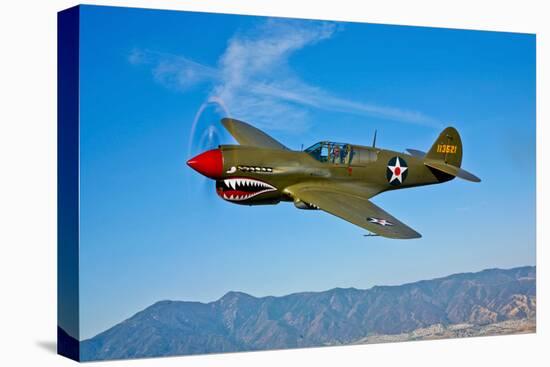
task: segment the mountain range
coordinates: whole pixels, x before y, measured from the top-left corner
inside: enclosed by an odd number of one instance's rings
[[[245,293],[231,291],[216,301],[208,303],[180,301],[160,301],[122,322],[90,339],[81,342],[81,360],[97,360],[276,349],[359,343],[377,335],[402,335],[435,325],[445,328],[451,325],[464,324],[480,326],[511,320],[534,320],[536,316],[536,268],[532,266],[510,269],[490,269],[474,273],[464,273],[397,286],[377,286],[364,290],[352,288],[337,288],[321,292],[302,292],[279,297],[270,296],[258,298]]]

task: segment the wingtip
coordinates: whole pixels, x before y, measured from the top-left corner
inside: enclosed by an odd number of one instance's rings
[[[422,238],[422,235],[413,229],[410,229],[410,234],[404,238],[408,239],[417,239]]]
[[[251,125],[245,122],[244,121],[229,117],[225,117],[221,119],[221,121],[223,124],[227,124],[234,123],[240,124]]]
[[[405,237],[402,238],[405,239],[417,239],[422,238],[422,235],[419,233],[415,231],[414,232],[414,233]]]
[[[225,117],[221,119],[222,126],[223,125],[227,130],[234,129],[240,127],[249,127],[247,128],[258,129],[243,121],[234,118],[226,117]]]

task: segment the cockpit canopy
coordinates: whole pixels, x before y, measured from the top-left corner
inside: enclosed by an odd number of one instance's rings
[[[326,162],[336,164],[350,164],[353,158],[354,152],[352,147],[350,144],[331,142],[324,141],[315,144],[305,150],[307,153],[315,159],[321,162]]]

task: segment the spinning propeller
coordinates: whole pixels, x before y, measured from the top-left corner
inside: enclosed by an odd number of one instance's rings
[[[229,114],[223,102],[217,98],[213,97],[201,105],[196,114],[191,127],[188,144],[187,160],[188,160],[204,152],[217,148],[223,141],[228,142],[229,140],[226,135],[225,129],[220,125],[220,121],[223,117],[227,117]],[[212,182],[203,176],[198,176],[192,175],[190,185],[198,185],[202,188],[199,190],[211,195],[212,189]]]

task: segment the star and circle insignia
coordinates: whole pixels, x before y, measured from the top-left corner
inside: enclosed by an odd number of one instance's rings
[[[392,185],[397,186],[402,184],[406,180],[408,173],[408,168],[407,163],[402,157],[395,156],[388,161],[386,176],[388,181]]]
[[[376,224],[384,227],[387,226],[393,226],[393,223],[390,222],[384,219],[371,217],[368,217],[367,220],[368,222]]]

